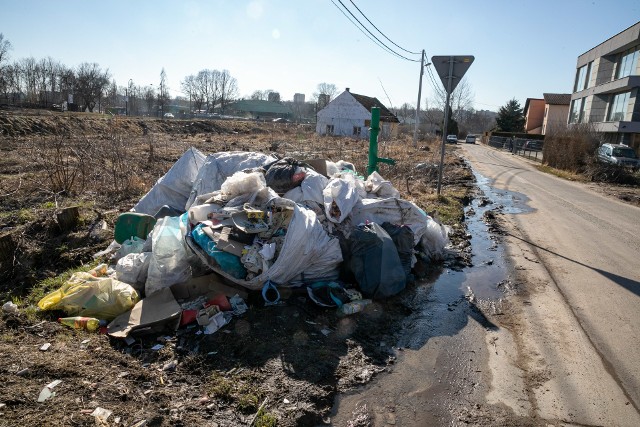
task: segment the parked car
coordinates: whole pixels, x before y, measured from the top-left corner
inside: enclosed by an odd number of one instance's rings
[[[597,156],[598,160],[605,163],[609,163],[636,169],[640,168],[640,160],[637,154],[631,147],[620,144],[604,144],[598,148]]]
[[[475,144],[476,140],[476,136],[472,134],[470,134],[466,136],[465,141],[466,143]]]
[[[457,144],[457,135],[447,135],[446,140],[447,143],[450,143]]]
[[[526,141],[523,147],[523,150],[530,151],[541,151],[542,149],[542,143],[539,141],[528,140],[530,141]]]
[[[289,123],[289,120],[285,118],[276,118],[272,120],[272,121],[276,123]]]
[[[164,116],[165,119],[170,119],[176,117],[171,113],[165,113]]]

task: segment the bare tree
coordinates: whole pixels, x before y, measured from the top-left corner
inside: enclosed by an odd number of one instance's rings
[[[415,107],[409,103],[405,103],[400,106],[400,108],[393,109],[395,113],[401,121],[402,123],[406,123],[407,120],[412,118],[415,117]]]
[[[81,63],[77,70],[76,91],[83,100],[84,105],[92,112],[95,107],[96,103],[100,101],[105,89],[109,84],[110,75],[108,70],[102,70],[97,63]]]
[[[169,89],[166,83],[166,78],[167,80],[166,73],[164,67],[163,67],[160,74],[160,81],[158,97],[158,104],[160,108],[160,112],[163,117],[164,114],[164,108],[169,102]]]
[[[463,77],[450,96],[450,105],[453,115],[454,120],[458,121],[460,115],[464,110],[468,110],[472,107],[474,100],[474,95],[471,86],[466,78]],[[438,85],[434,87],[434,92],[432,102],[434,106],[442,111],[444,111],[446,100],[446,92],[444,88]],[[427,98],[426,103],[430,102]]]
[[[146,87],[143,93],[143,97],[145,101],[148,114],[152,112],[156,97],[156,96],[154,88],[151,86],[147,87]]]
[[[224,113],[225,106],[236,98],[237,98],[238,94],[237,80],[231,76],[229,70],[223,70],[220,75],[220,101],[221,109]]]
[[[10,42],[4,38],[4,34],[0,33],[0,92],[6,95],[8,91],[9,85],[9,79],[8,70],[4,63],[8,62],[9,56],[9,51],[13,48]]]
[[[313,93],[312,97],[315,103],[322,102],[323,105],[319,105],[318,109],[324,108],[336,95],[338,92],[336,85],[324,82],[317,85],[317,91]]]
[[[198,99],[197,95],[196,84],[196,78],[192,75],[188,75],[181,83],[181,88],[183,92],[189,96],[190,102],[194,102],[195,110],[200,110],[202,105],[202,101]]]
[[[250,97],[250,99],[255,100],[267,100],[270,92],[273,92],[273,89],[268,89],[264,90],[258,90],[254,91]]]

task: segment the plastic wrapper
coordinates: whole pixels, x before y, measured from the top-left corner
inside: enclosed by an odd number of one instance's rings
[[[42,310],[61,310],[70,316],[94,317],[100,319],[111,320],[120,314],[129,310],[139,301],[139,296],[136,290],[128,284],[108,277],[96,277],[86,272],[78,272],[73,275],[62,287],[41,299],[38,303],[38,307]]]
[[[146,281],[150,261],[152,254],[147,252],[141,253],[131,253],[118,260],[116,267],[116,278],[121,281],[130,284],[137,290],[142,290]]]

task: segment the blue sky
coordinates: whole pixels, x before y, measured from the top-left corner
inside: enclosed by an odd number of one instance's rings
[[[11,60],[32,56],[38,59],[49,56],[69,66],[76,66],[82,62],[95,62],[108,69],[118,84],[124,86],[130,78],[138,85],[159,84],[161,68],[165,68],[171,93],[179,96],[181,80],[203,69],[227,69],[237,79],[240,95],[249,95],[255,90],[273,89],[280,92],[282,99],[290,100],[296,92],[304,93],[308,101],[320,82],[333,83],[341,90],[348,86],[352,92],[379,98],[383,103],[397,107],[406,102],[416,105],[420,64],[400,59],[382,50],[359,31],[330,0],[207,0],[114,0],[101,2],[86,0],[3,0],[0,15],[0,32],[12,43]],[[511,0],[403,1],[353,0],[365,15],[395,43],[410,51],[425,50],[429,58],[434,55],[475,55],[475,61],[466,76],[474,94],[475,108],[496,110],[514,97],[523,105],[527,97],[541,97],[544,92],[571,93],[577,57],[581,54],[640,20],[640,0]],[[424,75],[422,109],[426,98],[432,97],[432,82]],[[341,0],[365,23],[349,0]],[[419,58],[394,48],[409,57]],[[379,39],[394,47],[378,34]]]

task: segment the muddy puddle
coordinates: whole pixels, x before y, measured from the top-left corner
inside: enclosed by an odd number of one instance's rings
[[[404,320],[395,349],[396,363],[385,373],[380,374],[374,381],[355,391],[337,397],[330,423],[335,426],[386,425],[407,426],[455,424],[456,415],[465,411],[470,401],[481,401],[491,380],[486,362],[488,358],[484,332],[496,327],[484,316],[500,314],[509,274],[504,248],[491,233],[491,224],[487,219],[492,213],[501,212],[513,214],[530,212],[525,195],[493,188],[489,179],[474,171],[477,187],[477,195],[465,211],[467,232],[470,236],[471,261],[473,266],[461,269],[447,264],[419,283],[414,291],[404,297],[413,312]]]

